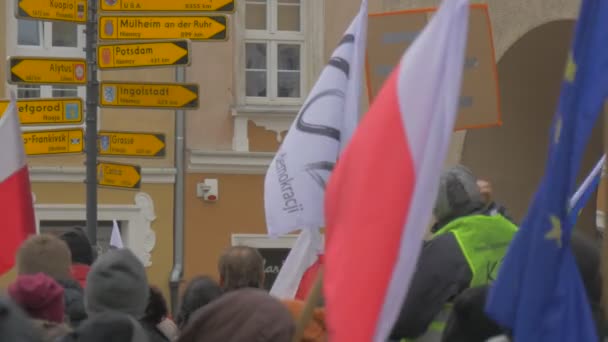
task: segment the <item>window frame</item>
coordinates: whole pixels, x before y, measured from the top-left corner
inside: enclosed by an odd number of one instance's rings
[[[6,52],[7,56],[45,57],[64,58],[86,58],[85,47],[86,46],[85,25],[77,25],[77,47],[68,47],[52,46],[52,26],[54,22],[48,21],[31,20],[39,25],[40,35],[40,45],[22,45],[18,44],[18,20],[26,20],[24,19],[18,19],[13,15],[17,0],[5,0],[6,19]],[[40,90],[40,98],[52,98],[53,87],[58,85],[31,85],[38,86]],[[57,128],[63,125],[42,126],[22,126],[22,130],[26,131]],[[86,102],[86,86],[76,86],[77,92],[77,96]],[[6,90],[7,94],[11,91],[17,92],[19,85],[7,84]],[[69,126],[86,128],[85,119],[81,124]],[[100,118],[98,110],[98,121]],[[83,112],[87,109],[83,108]]]
[[[238,87],[237,100],[238,105],[283,105],[290,106],[302,104],[308,91],[310,79],[309,75],[313,66],[311,53],[313,43],[312,38],[311,25],[306,19],[312,8],[320,5],[314,0],[301,0],[299,5],[300,9],[300,31],[278,31],[278,19],[277,21],[280,0],[266,0],[266,30],[254,30],[246,28],[246,1],[239,1],[237,5],[236,26],[237,62],[236,70]],[[287,44],[300,45],[300,97],[278,97],[278,44]],[[259,43],[262,42],[267,43],[267,97],[254,97],[246,95],[246,43]]]

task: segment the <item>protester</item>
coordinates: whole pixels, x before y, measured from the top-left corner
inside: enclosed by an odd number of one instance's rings
[[[45,342],[41,336],[39,330],[35,328],[31,321],[21,309],[13,302],[5,298],[0,298],[0,341],[13,342]]]
[[[509,331],[502,328],[486,315],[484,310],[487,294],[489,290],[488,285],[468,289],[458,296],[454,302],[454,309],[449,318],[442,338],[443,342],[484,342],[493,336],[509,336]],[[576,230],[572,236],[571,245],[587,294],[601,341],[605,338],[607,334],[603,331],[604,319],[600,304],[602,283],[600,269],[600,248],[590,239]]]
[[[467,288],[487,284],[496,276],[500,263],[517,228],[500,214],[494,215],[483,214],[484,203],[475,177],[470,170],[462,166],[455,166],[442,173],[434,214],[438,222],[432,240],[426,243],[421,252],[416,270],[398,319],[391,335],[391,339],[433,338],[438,341],[442,332],[442,327],[449,314],[450,301]]]
[[[65,310],[71,326],[77,326],[87,317],[84,306],[83,289],[72,277],[70,268],[71,266],[71,258],[70,251],[66,243],[53,235],[45,234],[30,236],[22,245],[18,251],[17,260],[17,270],[19,275],[24,275],[40,273],[44,273],[52,278],[63,287],[64,291]]]
[[[220,285],[224,291],[230,291],[243,288],[263,288],[264,282],[264,260],[257,249],[245,246],[232,246],[226,250],[219,260],[218,268],[220,275]]]
[[[80,227],[76,227],[71,230],[61,235],[60,237],[69,247],[71,254],[71,263],[72,261],[71,269],[72,277],[77,281],[78,281],[82,288],[86,288],[86,277],[94,260],[94,254],[93,249],[84,231]]]
[[[48,276],[42,273],[38,273],[33,275],[19,275],[16,280],[8,288],[8,293],[12,300],[22,308],[42,331],[46,340],[50,341],[54,341],[58,338],[64,336],[70,332],[68,326],[64,324],[64,313],[65,309],[64,296],[64,290],[58,283]]]
[[[311,320],[306,327],[300,342],[326,342],[328,338],[327,328],[325,324],[325,312],[323,308],[315,308]],[[299,300],[283,300],[282,302],[287,308],[296,322],[300,319],[305,303]]]
[[[159,325],[165,321],[171,321],[167,318],[168,310],[166,302],[161,292],[157,287],[151,286],[150,289],[150,294],[148,304],[144,316],[140,321],[145,330],[149,333],[150,341],[153,342],[171,341],[172,339],[177,337],[177,327],[173,324],[175,328],[174,330],[170,332],[170,336],[167,336],[164,332],[160,330]]]
[[[85,290],[86,306],[87,313],[91,316],[109,311],[120,312],[129,315],[138,320],[143,318],[148,303],[149,289],[144,266],[130,250],[126,249],[111,250],[102,255],[92,266],[87,278],[87,286]]]
[[[146,333],[134,318],[122,313],[109,311],[97,314],[83,323],[77,330],[60,340],[62,342],[150,342]]]
[[[207,276],[200,276],[191,280],[186,288],[182,297],[179,311],[176,320],[179,329],[183,329],[187,324],[192,313],[208,304],[212,301],[220,297],[222,293],[220,286],[211,278]]]
[[[245,341],[266,342],[290,342],[295,332],[295,323],[286,307],[261,289],[244,288],[227,293],[195,312],[179,338],[177,342],[241,342]]]
[[[488,181],[479,179],[477,182],[483,201],[486,205],[484,212],[489,215],[494,215],[499,214],[512,222],[514,222],[513,220],[507,212],[507,209],[503,206],[494,201],[493,196],[492,184]]]

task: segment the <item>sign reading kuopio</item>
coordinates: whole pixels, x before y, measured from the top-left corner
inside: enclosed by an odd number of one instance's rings
[[[87,0],[19,0],[16,2],[15,15],[16,17],[22,19],[30,19],[73,22],[84,24],[87,18]]]
[[[455,128],[457,130],[486,127],[501,124],[501,119],[499,101],[498,80],[488,8],[487,4],[472,4],[469,18],[468,42],[465,61],[459,111]],[[368,28],[367,71],[368,95],[371,102],[381,88],[391,71],[399,62],[404,50],[408,48],[430,19],[436,9],[426,9],[422,10],[409,10],[394,12],[374,14],[369,16]]]

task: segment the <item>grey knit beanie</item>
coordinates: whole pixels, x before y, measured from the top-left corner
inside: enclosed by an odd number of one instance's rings
[[[468,215],[477,210],[483,208],[483,202],[477,182],[477,179],[469,169],[461,165],[457,165],[446,170],[441,176],[437,200],[435,205],[434,212],[435,218],[439,221]]]
[[[109,311],[120,312],[138,319],[142,318],[148,303],[149,289],[144,266],[130,250],[126,249],[111,250],[102,255],[93,265],[87,277],[87,285],[85,291],[85,306],[88,314],[93,315]]]

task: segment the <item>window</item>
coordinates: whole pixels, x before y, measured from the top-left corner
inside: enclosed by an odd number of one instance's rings
[[[19,85],[17,88],[17,98],[20,99],[40,98],[41,96],[41,87],[36,85]]]
[[[302,99],[303,80],[302,66],[306,64],[302,60],[305,39],[305,35],[301,19],[303,3],[299,0],[246,0],[245,5],[245,24],[244,49],[245,93],[246,101],[262,103],[285,102],[296,102]]]
[[[52,98],[78,97],[78,88],[79,87],[75,86],[55,85],[57,86],[52,86]]]

